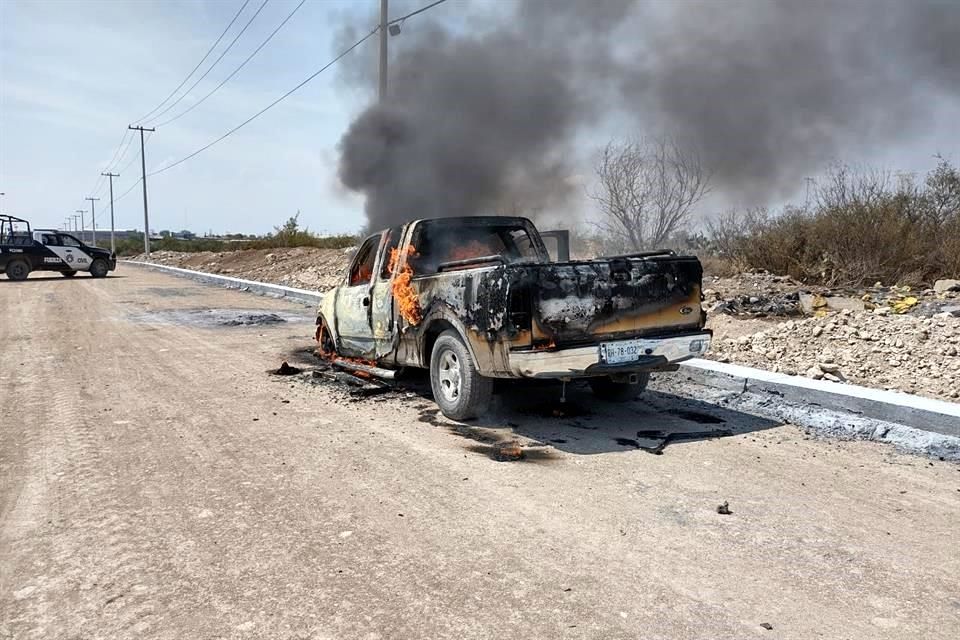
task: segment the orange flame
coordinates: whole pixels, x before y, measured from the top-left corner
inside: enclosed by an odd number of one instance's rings
[[[489,244],[476,240],[472,240],[467,244],[455,247],[450,251],[449,260],[454,261],[464,260],[487,256],[498,253],[490,248]]]
[[[323,320],[318,321],[315,337],[319,347],[313,352],[322,359],[331,360],[336,359],[336,351],[334,343],[328,327]]]
[[[533,346],[533,350],[536,351],[548,350],[556,348],[556,344],[555,340],[551,337],[547,343],[536,344]]]
[[[408,246],[402,251],[396,248],[391,249],[388,271],[396,273],[392,288],[393,297],[397,301],[400,315],[411,325],[417,325],[422,319],[422,311],[417,293],[411,283],[414,271],[406,258],[418,256],[413,246]]]

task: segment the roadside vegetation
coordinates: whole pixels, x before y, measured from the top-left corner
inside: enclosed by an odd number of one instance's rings
[[[299,226],[299,212],[287,220],[282,226],[275,227],[273,232],[262,236],[249,236],[241,234],[233,234],[221,237],[196,237],[186,233],[176,237],[168,233],[161,233],[162,238],[151,240],[151,251],[199,252],[220,252],[250,249],[265,249],[307,247],[330,249],[340,249],[356,245],[357,240],[355,236],[346,234],[327,236],[319,235]],[[117,254],[123,256],[139,255],[143,250],[143,233],[135,233],[117,242]]]
[[[929,284],[940,278],[954,278],[960,275],[960,172],[946,160],[942,160],[923,180],[879,170],[854,171],[848,166],[834,166],[823,183],[817,186],[810,205],[805,207],[787,207],[777,214],[764,209],[727,213],[708,226],[706,249],[709,254],[724,261],[732,271],[763,270],[792,277],[802,282],[830,286],[870,285],[874,283],[915,285]]]

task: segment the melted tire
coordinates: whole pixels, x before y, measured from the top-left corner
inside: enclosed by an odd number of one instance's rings
[[[480,374],[466,346],[456,331],[448,330],[440,335],[434,345],[430,362],[430,379],[434,398],[443,415],[454,420],[465,420],[479,416],[489,403],[493,388],[493,380]]]

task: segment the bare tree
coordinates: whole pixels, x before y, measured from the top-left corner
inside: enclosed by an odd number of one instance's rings
[[[673,137],[660,137],[625,142],[611,141],[603,150],[595,168],[599,185],[588,195],[599,204],[601,219],[596,224],[601,232],[628,249],[636,251],[660,247],[676,232],[684,226],[696,205],[709,191],[709,175],[703,166],[699,155],[683,147]]]

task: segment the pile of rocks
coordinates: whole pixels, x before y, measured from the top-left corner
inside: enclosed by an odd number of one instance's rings
[[[960,398],[960,319],[947,312],[928,317],[844,310],[823,316],[781,322],[748,336],[715,339],[710,357],[723,362],[733,362],[788,374],[895,390],[944,399]]]

